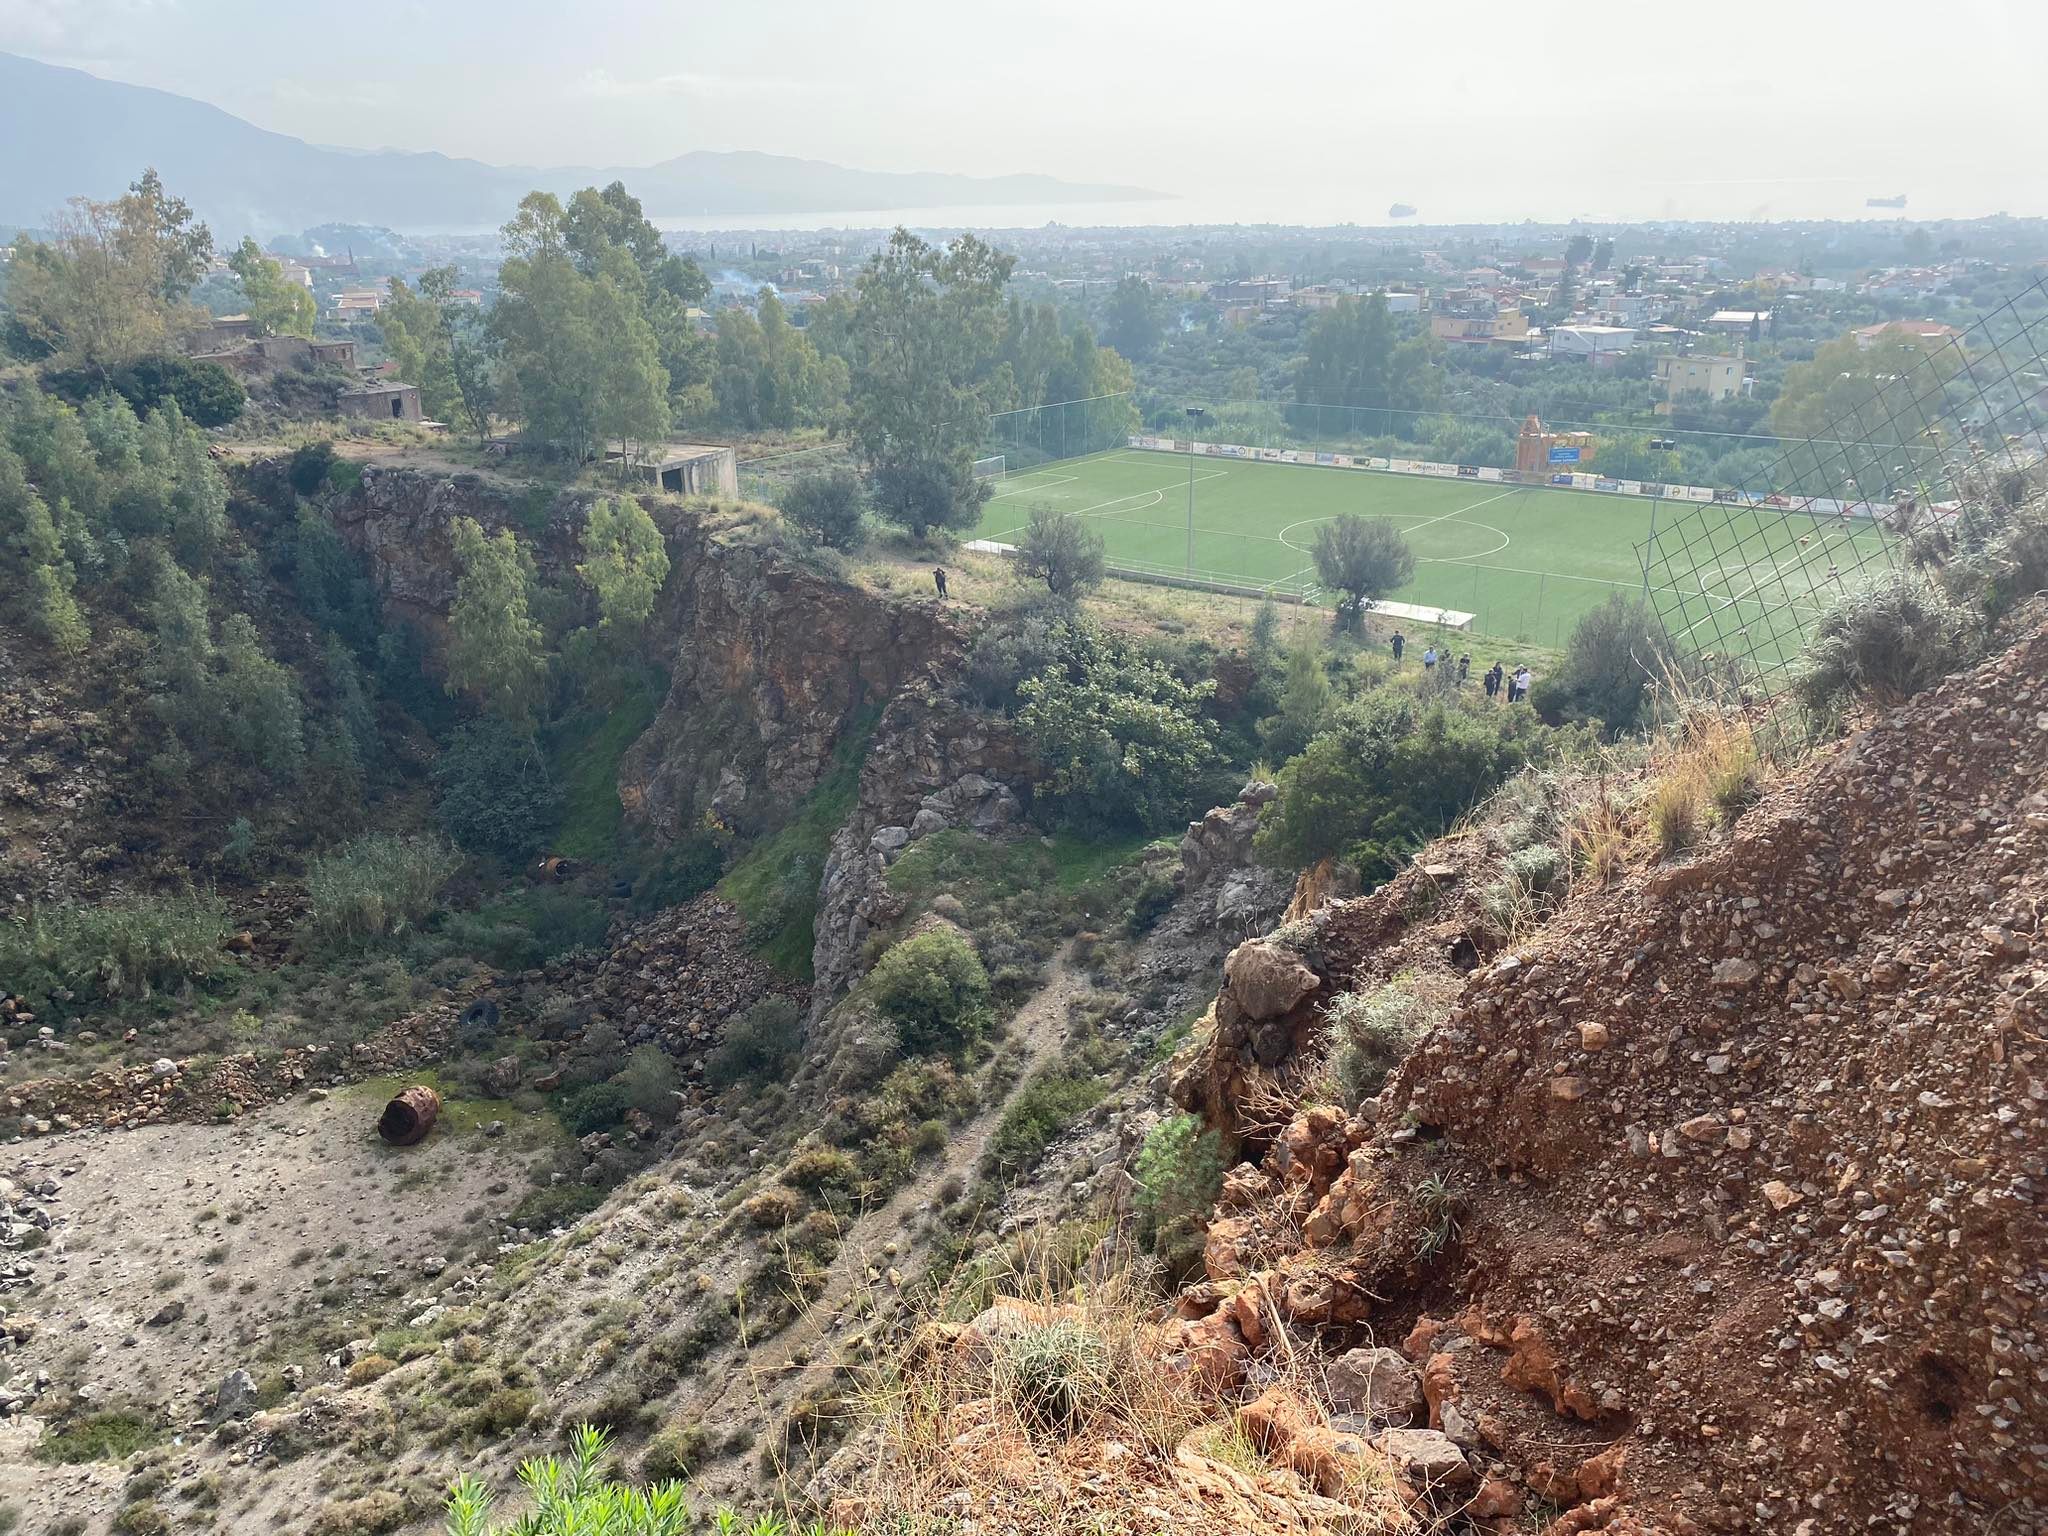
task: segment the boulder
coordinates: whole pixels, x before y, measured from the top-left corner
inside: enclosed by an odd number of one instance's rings
[[[1399,1352],[1391,1348],[1353,1349],[1329,1364],[1326,1375],[1330,1403],[1335,1412],[1360,1415],[1373,1424],[1403,1428],[1428,1418],[1420,1374]]]
[[[1435,1487],[1464,1486],[1476,1480],[1463,1451],[1446,1435],[1433,1429],[1392,1428],[1383,1431],[1373,1438],[1372,1444],[1391,1461],[1410,1485],[1425,1491]]]
[[[1226,987],[1236,1005],[1250,1021],[1265,1021],[1283,1016],[1319,985],[1318,978],[1298,957],[1265,940],[1251,940],[1236,947],[1226,961]]]
[[[217,1388],[212,1416],[215,1421],[246,1418],[256,1412],[259,1406],[256,1384],[248,1370],[238,1368],[226,1374]]]

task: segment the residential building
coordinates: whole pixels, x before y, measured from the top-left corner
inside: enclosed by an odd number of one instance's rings
[[[334,296],[330,301],[330,313],[334,318],[345,320],[374,314],[381,310],[387,296],[383,291],[372,289],[345,289]]]
[[[1771,310],[1721,310],[1713,313],[1703,323],[1705,329],[1726,335],[1748,335],[1753,328],[1760,329],[1768,326],[1771,318]]]
[[[1668,415],[1682,395],[1699,394],[1716,403],[1749,392],[1751,363],[1741,357],[1686,355],[1657,358],[1655,378],[1665,398],[1655,406],[1656,414]]]
[[[1529,337],[1529,324],[1526,314],[1519,308],[1502,308],[1492,294],[1466,288],[1449,292],[1432,308],[1431,330],[1434,337],[1449,344],[1471,346],[1518,345]]]
[[[1860,328],[1852,331],[1860,350],[1867,350],[1881,341],[1902,338],[1914,340],[1930,350],[1941,345],[1953,342],[1959,343],[1963,333],[1952,326],[1931,320],[1891,321]]]
[[[1548,334],[1549,351],[1552,358],[1584,361],[1595,366],[1610,366],[1633,348],[1636,338],[1635,328],[1585,323],[1552,326]]]

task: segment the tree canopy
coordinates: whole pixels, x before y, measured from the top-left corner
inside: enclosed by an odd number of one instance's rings
[[[1387,519],[1364,519],[1347,512],[1319,526],[1312,545],[1312,558],[1321,583],[1346,595],[1342,610],[1347,622],[1353,622],[1374,601],[1411,580],[1415,565],[1413,554],[1401,533]]]
[[[311,338],[317,309],[311,291],[302,285],[286,282],[281,263],[265,255],[254,240],[246,236],[228,262],[240,280],[249,316],[264,334],[293,335]]]

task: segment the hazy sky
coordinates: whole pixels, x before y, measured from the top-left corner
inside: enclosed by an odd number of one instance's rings
[[[504,163],[632,165],[695,149],[758,149],[883,170],[1026,171],[1151,187],[1187,198],[1202,217],[1379,217],[1393,199],[1414,203],[1425,219],[1861,216],[1865,197],[1905,192],[1919,217],[2048,212],[2048,0],[1722,0],[1691,6],[1648,0],[1469,0],[1448,6],[1349,0],[1155,4],[1126,0],[1049,0],[998,6],[959,0],[789,0],[767,7],[722,0],[395,0],[333,7],[296,0],[0,0],[0,48],[207,100],[265,127],[333,145],[437,150]]]

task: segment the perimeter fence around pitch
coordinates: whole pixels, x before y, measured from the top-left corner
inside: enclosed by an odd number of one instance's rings
[[[2044,341],[2048,341],[2048,279],[2020,291],[1959,333],[1931,341],[1911,365],[1841,402],[1818,432],[1788,443],[1755,488],[1730,492],[1711,503],[1661,503],[1648,540],[1636,547],[1646,595],[1679,648],[1741,677],[1749,690],[1769,700],[1781,695],[1808,635],[1822,614],[1842,600],[1899,575],[1916,563],[1916,542],[1968,544],[1971,520],[2016,502],[2042,481],[2044,466]]]

